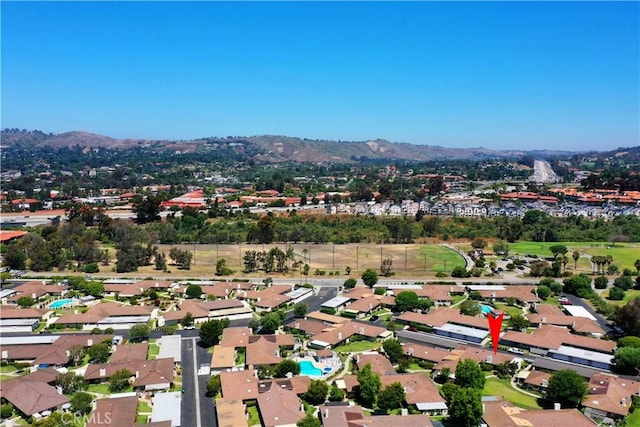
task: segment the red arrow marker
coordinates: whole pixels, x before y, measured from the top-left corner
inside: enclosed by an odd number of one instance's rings
[[[491,313],[488,313],[487,316],[489,323],[490,331],[492,339],[494,354],[497,354],[498,345],[500,336],[501,328],[502,320],[503,322],[504,313],[500,313],[500,314],[496,316]]]

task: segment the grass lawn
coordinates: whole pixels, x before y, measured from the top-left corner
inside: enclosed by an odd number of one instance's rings
[[[522,309],[518,307],[510,306],[506,304],[499,303],[495,303],[495,308],[506,313],[510,316],[514,316],[520,314],[522,314]]]
[[[601,296],[606,299],[608,303],[613,305],[620,306],[624,305],[630,301],[639,297],[640,297],[640,290],[636,290],[630,289],[632,290],[625,291],[625,295],[623,299],[618,301],[610,300],[607,298],[609,294],[610,290],[605,290]]]
[[[143,401],[139,401],[138,404],[137,411],[138,413],[145,412],[143,413],[148,413],[152,412],[152,409],[148,402]]]
[[[159,346],[159,345],[152,343],[150,343],[148,349],[148,359],[154,359],[158,356],[160,347]]]
[[[14,365],[8,365],[6,366],[1,366],[0,368],[0,372],[3,373],[9,373],[13,372],[17,370]]]
[[[357,352],[371,350],[375,348],[379,347],[380,344],[376,342],[364,341],[357,341],[353,342],[333,348],[335,352]]]
[[[628,426],[636,426],[640,425],[640,410],[635,410],[634,412],[630,414],[625,418],[626,424]]]
[[[256,406],[248,406],[247,409],[248,415],[249,413],[248,424],[250,426],[257,425],[261,425],[261,423],[257,408]]]
[[[465,261],[459,254],[452,250],[439,245],[429,245],[425,246],[421,246],[418,250],[414,261],[417,266],[421,266],[425,270],[433,273],[442,272],[451,272],[456,266],[465,266]]]
[[[136,424],[146,424],[148,420],[149,416],[147,415],[137,415],[136,418]]]
[[[454,295],[452,298],[451,306],[452,305],[454,305],[466,299],[466,295]]]
[[[495,396],[500,397],[510,402],[516,406],[526,409],[541,409],[537,402],[536,398],[533,397],[520,392],[512,388],[508,380],[498,379],[500,378],[491,377],[486,379],[486,383],[482,393],[483,396]]]
[[[0,375],[0,381],[7,381],[12,379],[16,377],[14,376],[4,375]]]
[[[246,352],[244,351],[239,351],[238,350],[235,364],[238,366],[244,366],[246,361]]]
[[[105,383],[101,383],[103,384],[89,384],[88,389],[89,392],[104,394],[110,394],[109,388],[109,384]]]

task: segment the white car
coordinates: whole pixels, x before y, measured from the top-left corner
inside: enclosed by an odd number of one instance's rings
[[[524,354],[524,351],[520,349],[515,347],[512,347],[508,349],[509,352],[522,355]]]

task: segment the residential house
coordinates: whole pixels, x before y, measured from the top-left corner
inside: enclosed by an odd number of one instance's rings
[[[551,377],[550,373],[538,370],[534,369],[527,371],[527,375],[522,384],[527,388],[531,389],[541,394],[545,392],[548,386],[549,381]]]
[[[352,320],[335,326],[334,328],[326,330],[318,334],[314,335],[312,341],[309,343],[309,347],[321,349],[333,348],[343,343],[347,343],[351,337],[355,335],[359,337],[371,340],[380,339],[384,340],[392,337],[393,333],[382,327],[362,322]]]
[[[84,376],[87,381],[94,382],[107,381],[117,370],[126,369],[131,372],[133,380],[132,384],[135,389],[143,390],[147,391],[168,389],[173,385],[175,372],[173,359],[168,358],[166,359],[142,360],[130,360],[126,362],[99,364],[91,364],[87,366]]]
[[[568,327],[572,331],[577,334],[586,335],[591,335],[597,338],[605,335],[606,331],[594,320],[586,317],[574,316],[569,316],[557,306],[548,304],[535,304],[533,309],[536,313],[531,313],[526,316],[532,327],[538,327],[545,324]]]
[[[252,312],[249,306],[244,302],[232,299],[225,299],[223,300],[208,301],[190,300],[181,300],[177,306],[175,311],[169,311],[160,314],[159,321],[159,325],[169,325],[176,324],[182,320],[187,313],[191,313],[195,323],[202,323],[210,320],[226,318],[230,320],[252,319]]]
[[[19,298],[26,296],[31,297],[37,301],[50,296],[60,297],[65,295],[68,291],[68,286],[59,284],[52,284],[48,281],[31,281],[17,285],[12,288],[13,294],[7,298],[7,303],[16,303]]]
[[[392,375],[396,373],[395,369],[387,357],[377,352],[362,352],[364,353],[357,354],[353,360],[357,368],[360,369],[366,365],[370,365],[372,372],[376,373],[382,376],[387,375]]]
[[[0,311],[0,335],[12,332],[17,332],[30,333],[37,328],[42,318],[47,316],[48,310],[32,308],[18,308],[17,306],[9,305],[3,305]]]
[[[70,360],[70,349],[75,346],[89,347],[104,340],[112,340],[112,335],[101,336],[89,335],[66,335],[58,336],[47,335],[43,336],[38,336],[28,337],[25,344],[3,345],[1,349],[1,359],[9,361],[18,362],[29,363],[35,366],[65,366],[69,364]]]
[[[634,381],[628,379],[605,373],[597,373],[590,378],[589,384],[589,391],[587,396],[582,403],[585,415],[599,423],[605,419],[611,419],[617,422],[628,415],[631,405],[633,397],[640,395],[640,382]]]
[[[458,362],[468,359],[472,359],[477,363],[487,363],[495,366],[501,364],[513,361],[514,357],[513,355],[502,353],[495,353],[489,348],[474,347],[465,345],[461,345],[447,353],[444,358],[433,367],[433,371],[437,372],[441,371],[447,367],[452,373],[455,372]]]
[[[59,374],[59,372],[52,368],[47,368],[22,376],[16,377],[7,381],[0,382],[0,394],[18,410],[27,417],[34,416],[37,418],[46,411],[50,411],[61,408],[65,404],[69,403],[69,399],[57,391],[52,385]]]
[[[217,374],[223,371],[227,371],[233,369],[236,365],[236,350],[232,347],[225,347],[221,345],[214,345],[213,352],[211,362],[211,370],[212,374]]]
[[[556,427],[596,427],[595,423],[575,408],[570,409],[544,410],[526,410],[516,407],[508,401],[498,400],[500,401],[483,401],[483,418],[484,424],[488,427],[510,427],[533,426]]]
[[[86,313],[80,313],[65,315],[57,319],[54,324],[69,327],[78,327],[84,330],[91,330],[95,328],[104,329],[110,328],[115,329],[130,329],[133,325],[147,324],[151,318],[154,308],[143,306],[124,306],[117,303],[103,303],[92,306]]]
[[[243,401],[237,399],[217,398],[215,402],[218,425],[220,427],[248,427],[248,422],[245,412]]]
[[[87,427],[105,427],[109,426],[132,427],[135,423],[137,414],[138,396],[127,396],[129,397],[109,398],[99,399],[95,401],[95,406],[89,417]]]
[[[489,329],[486,320],[478,317],[465,315],[461,314],[458,310],[446,307],[441,307],[430,311],[428,314],[422,314],[411,312],[406,312],[398,316],[397,320],[402,323],[413,325],[421,325],[431,328],[436,334],[452,338],[478,343],[482,342],[489,335]]]
[[[264,392],[259,394],[257,399],[262,425],[268,427],[290,426],[295,425],[298,421],[306,416],[303,405],[295,392],[272,385]]]
[[[220,373],[220,377],[222,392],[222,397],[226,399],[244,401],[257,399],[258,395],[258,385],[259,381],[257,375],[257,371],[250,369],[251,370],[233,371],[224,371]]]
[[[425,345],[414,343],[406,342],[408,343],[403,343],[403,353],[408,356],[413,357],[417,359],[426,361],[434,363],[437,363],[444,359],[450,352],[433,347]]]
[[[432,427],[433,425],[427,415],[418,414],[386,415],[365,416],[363,410],[360,406],[335,405],[326,405],[320,407],[319,411],[323,427],[383,427],[391,426],[396,427]]]

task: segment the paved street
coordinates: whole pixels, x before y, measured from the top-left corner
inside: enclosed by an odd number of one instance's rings
[[[207,426],[217,427],[217,421],[214,404],[212,398],[206,396],[206,385],[210,375],[197,375],[198,368],[204,363],[210,363],[211,356],[207,353],[207,349],[198,345],[199,338],[193,337],[183,338],[182,353],[182,368],[183,386],[184,392],[182,402],[182,426],[196,427]]]

